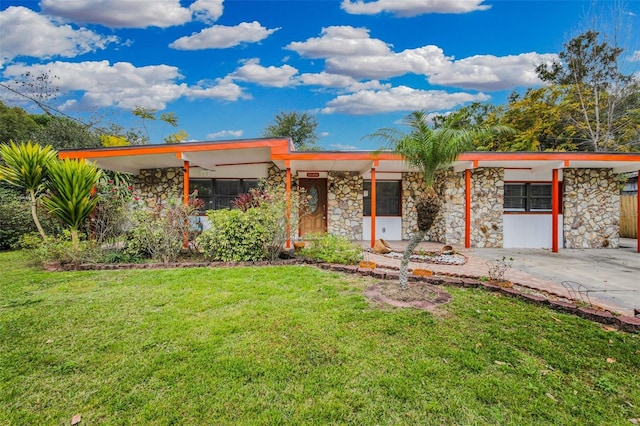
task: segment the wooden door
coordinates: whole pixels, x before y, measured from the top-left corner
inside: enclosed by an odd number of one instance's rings
[[[327,229],[327,179],[299,179],[299,186],[305,189],[310,200],[308,209],[301,215],[299,227],[299,234],[302,238],[305,234],[314,233],[324,233]]]

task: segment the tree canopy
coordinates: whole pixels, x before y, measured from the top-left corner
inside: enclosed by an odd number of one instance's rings
[[[280,112],[274,118],[273,122],[267,125],[263,133],[263,137],[290,137],[297,150],[304,151],[317,151],[323,149],[317,143],[319,138],[316,132],[318,125],[317,119],[312,115],[308,113],[288,112]]]

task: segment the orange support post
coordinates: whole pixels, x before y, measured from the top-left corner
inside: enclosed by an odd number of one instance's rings
[[[559,207],[558,169],[553,169],[552,174],[552,252],[557,254],[558,250],[558,229]]]
[[[287,204],[286,211],[286,232],[287,238],[286,243],[286,247],[288,250],[291,246],[291,241],[290,237],[291,231],[290,227],[291,215],[291,171],[290,167],[287,167],[286,172],[286,206]]]
[[[189,182],[190,170],[190,165],[189,161],[184,161],[183,170],[183,176],[184,180],[183,187],[183,202],[185,205],[188,203],[190,194],[190,186]]]
[[[465,248],[471,248],[471,170],[466,168],[465,173]]]
[[[184,161],[183,164],[183,204],[187,205],[189,201],[190,189],[189,179],[190,171],[190,166],[189,161]],[[187,229],[184,233],[183,238],[183,245],[186,249],[189,245],[189,239],[188,232],[189,222],[188,224],[189,219],[187,219]]]
[[[377,202],[376,191],[376,171],[375,167],[372,167],[371,172],[371,248],[375,247],[376,233],[376,206]]]

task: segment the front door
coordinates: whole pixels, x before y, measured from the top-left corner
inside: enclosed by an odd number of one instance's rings
[[[309,205],[305,212],[302,211],[299,226],[299,233],[300,237],[310,233],[324,233],[327,229],[327,179],[299,179],[299,186],[305,189],[309,199]]]

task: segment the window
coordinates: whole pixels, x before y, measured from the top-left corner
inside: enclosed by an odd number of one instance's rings
[[[376,216],[401,216],[401,181],[376,181]],[[371,216],[371,181],[364,181],[364,195],[363,199],[364,203],[364,207],[363,216]]]
[[[548,183],[505,183],[504,192],[504,210],[508,212],[547,212],[552,210],[552,185]]]
[[[214,210],[231,208],[231,202],[239,195],[247,192],[252,188],[258,187],[258,180],[239,179],[191,179],[189,182],[191,192],[198,190],[198,199],[202,200],[204,204],[199,213],[203,213],[207,210]]]

